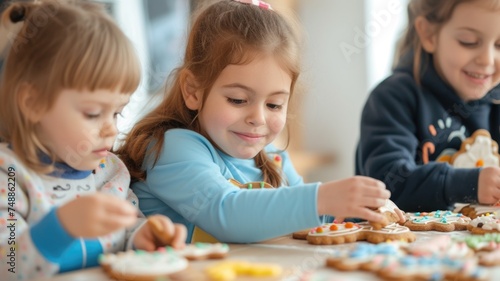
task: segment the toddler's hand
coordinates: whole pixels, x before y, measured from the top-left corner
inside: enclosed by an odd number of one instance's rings
[[[127,201],[108,194],[96,193],[91,195],[79,197],[61,206],[57,211],[57,215],[62,225],[71,236],[75,237],[94,238],[100,236],[106,235],[123,228],[133,225],[137,219],[137,211],[135,207]]]
[[[384,216],[372,210],[385,205],[386,199],[390,198],[390,192],[385,189],[385,183],[368,177],[356,176],[347,179],[324,183],[320,185],[318,193],[318,213],[321,215],[326,214],[334,216],[339,218],[354,217],[376,222],[382,221]]]
[[[480,171],[478,182],[478,199],[479,203],[484,204],[493,204],[500,200],[500,167],[486,167]]]
[[[181,224],[174,224],[168,217],[161,215],[153,215],[148,218],[148,222],[141,227],[136,234],[133,241],[135,248],[150,251],[156,250],[159,247],[169,245],[175,248],[181,248],[185,246],[185,242],[187,235],[187,231],[185,226]]]

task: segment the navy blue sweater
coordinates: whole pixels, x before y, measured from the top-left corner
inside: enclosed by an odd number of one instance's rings
[[[403,211],[429,211],[452,208],[455,202],[473,203],[478,201],[477,190],[479,169],[457,169],[442,161],[458,150],[463,140],[479,129],[487,129],[495,141],[500,142],[500,106],[494,103],[500,96],[500,87],[498,86],[481,99],[469,102],[462,101],[451,87],[439,77],[431,62],[432,58],[427,56],[428,63],[423,64],[420,85],[417,85],[412,73],[412,63],[402,63],[394,70],[393,74],[378,85],[371,93],[363,110],[360,131],[360,139],[356,154],[356,174],[370,176],[384,181],[388,189],[392,192],[391,198]],[[405,62],[413,61],[410,56]]]

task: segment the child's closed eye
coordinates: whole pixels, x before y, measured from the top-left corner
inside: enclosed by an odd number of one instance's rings
[[[459,44],[466,47],[474,47],[478,45],[478,42],[476,41],[459,41]]]
[[[95,119],[100,117],[100,113],[84,113],[85,117],[88,119]]]
[[[242,99],[239,99],[227,98],[227,101],[232,104],[238,105],[242,105],[242,104],[246,103],[246,100]]]
[[[267,107],[273,110],[278,110],[282,109],[283,106],[281,105],[269,103],[268,102]]]

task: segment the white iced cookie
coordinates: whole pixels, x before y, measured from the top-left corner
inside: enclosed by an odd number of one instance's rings
[[[490,133],[486,130],[480,129],[473,133],[473,135],[462,142],[461,149],[452,156],[451,162],[454,167],[459,168],[467,168],[490,167],[498,167],[500,164],[500,160],[498,152],[498,145],[491,137]]]
[[[113,254],[105,254],[100,257],[99,262],[105,271],[113,278],[120,280],[155,280],[183,270],[188,267],[188,260],[185,258],[175,253],[168,251],[162,251],[148,252],[140,250],[123,252]]]

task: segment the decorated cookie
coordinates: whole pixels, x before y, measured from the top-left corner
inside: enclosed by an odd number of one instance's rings
[[[415,256],[426,256],[455,258],[458,259],[467,257],[471,257],[474,255],[474,251],[463,241],[453,239],[448,235],[441,235],[425,240],[420,240],[410,244],[403,246],[404,250],[409,254]]]
[[[409,242],[415,241],[415,235],[406,227],[394,223],[376,231],[369,223],[358,223],[346,222],[344,223],[328,223],[312,229],[308,232],[306,239],[310,244],[323,245],[338,244],[349,243],[359,241],[365,241],[376,244],[391,240],[399,240]]]
[[[466,230],[471,220],[470,218],[460,213],[455,213],[447,210],[445,211],[437,210],[439,211],[428,212],[405,213],[407,220],[404,225],[408,227],[410,230],[417,231],[428,231],[433,230],[437,231],[446,232],[458,230]]]
[[[448,237],[447,235],[441,238],[434,239],[429,245],[442,251],[431,250],[430,247],[425,247],[424,243],[417,245],[405,243],[400,243],[360,244],[356,244],[352,248],[335,251],[334,254],[326,259],[326,265],[335,269],[344,271],[363,270],[374,273],[386,280],[486,280],[487,276],[486,271],[477,265],[477,260],[469,255],[470,249],[463,243],[458,243],[444,237]],[[413,251],[408,251],[408,247],[413,247]],[[453,248],[460,249],[454,253]],[[438,245],[443,242],[446,246]]]
[[[226,261],[207,267],[205,271],[211,280],[220,281],[227,281],[234,280],[239,277],[247,276],[259,278],[270,277],[279,277],[282,273],[282,269],[279,265],[263,263],[253,263],[241,261]]]
[[[469,258],[455,259],[447,257],[435,256],[419,256],[408,255],[396,258],[390,257],[376,261],[382,264],[381,269],[376,272],[382,278],[388,280],[489,280],[487,272],[483,268],[479,266],[475,258]]]
[[[459,212],[473,219],[480,216],[485,215],[489,215],[491,214],[496,215],[500,209],[500,204],[498,203],[497,203],[493,205],[473,204],[456,204],[456,206],[454,212]]]
[[[361,243],[356,245],[351,249],[344,249],[336,252],[330,257],[326,258],[326,263],[327,267],[331,267],[343,271],[350,271],[359,270],[376,271],[381,269],[381,263],[377,263],[377,260],[386,259],[384,258],[391,257],[396,258],[396,257],[405,255],[405,252],[401,250],[399,244],[395,243],[365,244]]]
[[[166,247],[166,250],[170,252],[174,252],[179,255],[184,257],[189,260],[214,259],[221,259],[226,257],[229,250],[229,245],[222,243],[205,243],[197,242],[199,243],[190,244],[186,245],[183,249],[174,249],[170,247]]]
[[[451,159],[451,163],[454,167],[459,168],[495,167],[500,166],[500,160],[498,152],[498,145],[491,137],[490,133],[487,130],[481,129],[474,132],[471,137],[467,138],[462,142],[460,150],[453,155]]]
[[[468,230],[475,234],[496,233],[500,232],[500,220],[494,215],[482,215],[482,216],[474,218],[470,223],[468,227]]]
[[[172,252],[166,251],[162,251],[148,252],[140,250],[134,251],[120,252],[116,254],[105,254],[100,256],[99,263],[107,274],[113,279],[129,281],[150,281],[157,280],[161,278],[166,278],[171,275],[178,273],[184,270],[188,267],[188,260]]]
[[[482,235],[473,235],[464,237],[459,239],[468,245],[469,248],[475,251],[478,258],[480,264],[484,266],[496,266],[500,265],[500,233],[487,233]]]
[[[377,230],[382,228],[393,223],[396,223],[400,221],[400,220],[395,210],[399,208],[391,200],[387,199],[385,205],[377,209],[377,211],[381,213],[384,217],[384,220],[381,222],[370,222],[370,224],[373,228]]]

